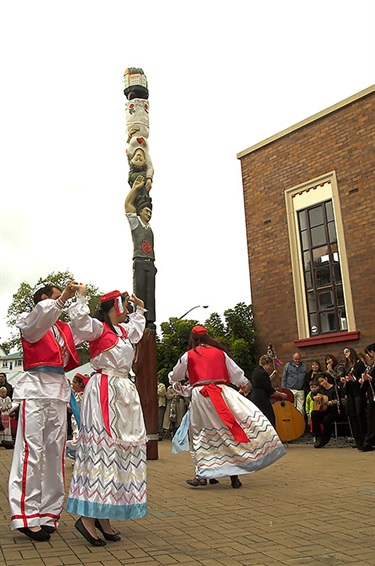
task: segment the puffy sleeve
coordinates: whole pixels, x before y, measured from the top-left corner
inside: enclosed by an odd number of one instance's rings
[[[129,314],[129,322],[122,324],[125,328],[129,338],[130,342],[134,344],[138,343],[141,339],[143,335],[145,328],[145,324],[144,309],[137,306],[135,312]]]
[[[98,320],[91,317],[87,297],[78,296],[76,303],[75,303],[69,307],[68,311],[71,321],[71,327],[74,334],[82,341],[91,341],[99,337],[103,331],[103,324]]]
[[[173,369],[168,375],[169,382],[172,383],[182,381],[185,379],[187,370],[187,366],[188,356],[187,351],[179,360]]]
[[[243,370],[224,352],[225,358],[226,366],[229,373],[231,383],[239,387],[242,386],[246,386],[249,382],[245,376]]]
[[[50,330],[53,325],[59,318],[61,314],[61,310],[57,305],[56,301],[52,299],[45,299],[36,304],[32,311],[29,313],[23,313],[17,318],[16,325],[20,330],[22,335],[28,342],[33,343],[38,341]]]

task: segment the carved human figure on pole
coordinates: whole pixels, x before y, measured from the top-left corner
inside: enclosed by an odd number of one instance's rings
[[[155,257],[154,252],[154,238],[151,226],[149,224],[152,214],[152,203],[150,198],[145,197],[140,194],[144,188],[144,180],[142,176],[138,176],[135,180],[130,191],[127,196],[125,202],[125,211],[131,230],[133,242],[133,282],[134,292],[144,301],[146,309],[145,315],[147,328],[155,329],[155,276],[157,271],[154,264]]]

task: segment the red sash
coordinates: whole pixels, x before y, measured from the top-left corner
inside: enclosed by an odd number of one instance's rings
[[[246,435],[243,429],[237,422],[225,402],[222,396],[222,389],[215,384],[211,383],[204,386],[199,392],[204,396],[210,398],[221,420],[227,425],[236,441],[241,442],[250,442],[250,439]]]

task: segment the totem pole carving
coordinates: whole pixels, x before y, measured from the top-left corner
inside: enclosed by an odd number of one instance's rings
[[[125,86],[124,93],[127,99],[126,107],[127,147],[126,151],[129,167],[128,182],[130,186],[130,190],[125,200],[125,212],[129,222],[133,241],[133,287],[135,294],[143,300],[147,311],[145,315],[147,328],[155,329],[155,281],[156,269],[154,263],[154,236],[149,223],[152,215],[152,200],[150,196],[154,172],[149,152],[148,138],[149,132],[149,108],[147,79],[142,69],[130,67],[125,70],[124,77]]]

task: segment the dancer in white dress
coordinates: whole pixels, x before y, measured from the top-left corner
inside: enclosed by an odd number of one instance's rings
[[[111,528],[110,520],[141,518],[147,514],[146,485],[146,431],[138,392],[129,375],[133,359],[133,345],[141,340],[145,326],[143,301],[134,295],[114,291],[101,297],[101,308],[91,318],[87,303],[85,286],[81,284],[76,286],[79,294],[77,302],[70,310],[71,324],[79,338],[90,341],[90,358],[92,367],[97,373],[92,375],[86,387],[82,401],[80,434],[66,510],[81,516],[75,524],[76,529],[94,546],[103,546],[107,543],[97,536],[96,527],[107,541],[119,541],[121,536]],[[129,314],[127,308],[129,299],[135,304],[135,312]]]
[[[285,454],[286,452],[275,430],[260,410],[249,400],[229,385],[231,383],[242,388],[245,394],[249,391],[250,385],[243,372],[225,352],[222,345],[211,337],[203,326],[197,326],[192,329],[189,341],[188,350],[180,359],[169,375],[169,381],[173,383],[183,381],[188,376],[191,388],[190,421],[190,450],[196,466],[196,477],[186,482],[192,486],[206,485],[208,479],[212,484],[217,477],[230,476],[232,488],[239,488],[242,484],[237,475],[257,471],[273,463]]]

